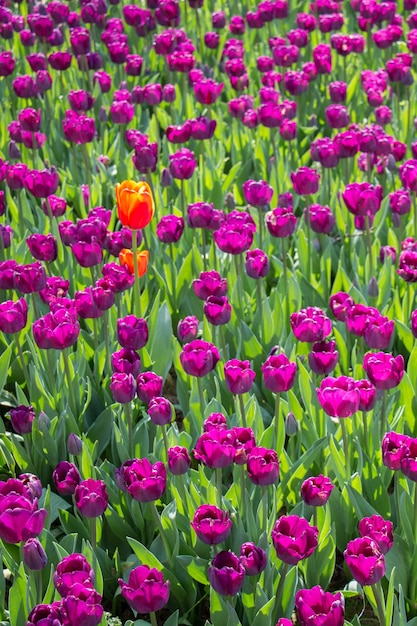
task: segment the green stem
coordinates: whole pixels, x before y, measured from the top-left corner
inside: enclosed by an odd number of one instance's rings
[[[134,458],[134,448],[135,450],[134,443],[133,426],[132,417],[130,403],[124,404],[128,431],[128,448],[130,460]]]
[[[274,619],[270,622],[274,625],[277,621],[279,616],[279,610],[281,607],[282,595],[284,587],[285,580],[287,572],[290,564],[284,563],[282,569],[280,578],[276,593],[274,606],[272,614]]]
[[[315,505],[313,508],[313,525],[317,527],[318,527],[318,519],[317,508]]]
[[[282,250],[283,275],[284,281],[284,287],[285,295],[284,293],[285,311],[285,319],[284,330],[286,331],[289,326],[290,315],[289,298],[288,282],[287,265],[287,257],[286,250],[285,237],[281,238]]]
[[[206,232],[204,228],[201,229],[202,241],[202,250],[203,268],[205,272],[207,269],[206,249]]]
[[[77,409],[74,395],[70,372],[68,356],[66,348],[62,352],[63,356],[65,373],[67,381],[67,385],[69,394],[69,401],[70,407],[74,417],[76,418]]]
[[[83,159],[86,171],[87,179],[87,183],[91,189],[91,167],[88,155],[87,150],[86,144],[81,144],[82,157]],[[86,206],[85,210],[88,212],[88,208]]]
[[[30,381],[28,372],[24,358],[22,348],[20,343],[19,334],[16,333],[14,337],[18,353],[22,368],[23,373],[26,383],[27,388],[29,391],[29,381]]]
[[[216,468],[217,488],[218,508],[222,509],[222,468]]]
[[[169,541],[167,537],[164,529],[162,525],[161,520],[154,501],[149,502],[149,503],[155,523],[157,527],[163,543],[166,552],[167,558],[167,562],[171,562],[171,551]]]
[[[186,219],[185,200],[184,180],[182,178],[181,181],[181,186],[180,184],[181,192],[181,204],[182,216],[184,220]]]
[[[263,529],[266,534],[268,531],[268,490],[266,486],[262,486],[262,509],[263,525]]]
[[[197,377],[197,383],[200,400],[200,406],[202,414],[203,414],[206,407],[206,403],[205,401],[202,383],[201,377]]]
[[[104,337],[105,337],[106,360],[106,366],[108,375],[110,374],[111,370],[110,352],[109,329],[108,320],[109,322],[108,315],[108,310],[105,310],[103,314]]]
[[[91,542],[93,552],[96,552],[97,544],[97,519],[96,517],[92,517],[91,519],[90,517],[90,522]]]
[[[244,403],[243,396],[242,394],[238,394],[237,397],[238,397],[240,412],[242,423],[243,428],[246,428],[246,418],[245,407]]]
[[[156,613],[155,612],[151,612],[149,613],[151,622],[151,626],[158,626],[157,623]]]
[[[132,232],[132,248],[134,267],[134,273],[135,277],[134,286],[134,296],[135,306],[137,310],[138,317],[142,318],[141,304],[140,297],[139,272],[138,268],[137,247],[137,230],[133,229]]]
[[[369,454],[368,435],[367,417],[367,413],[366,411],[362,411],[363,432],[364,442],[364,448],[366,453]]]
[[[32,301],[35,317],[35,319],[39,319],[40,316],[39,313],[36,301],[36,293],[34,292],[33,291],[31,295],[32,297]]]
[[[372,245],[370,229],[369,220],[369,215],[366,215],[365,218],[366,239],[368,250],[369,260],[370,274],[369,279],[373,277],[374,275],[373,263],[372,250]]]
[[[277,448],[278,438],[278,431],[280,426],[279,422],[280,410],[280,393],[276,393],[275,398],[275,404],[274,425],[274,444],[275,448]]]
[[[259,248],[262,249],[263,235],[263,218],[264,218],[262,209],[259,207],[257,207],[258,212],[259,232]]]
[[[257,297],[257,305],[259,312],[260,326],[259,330],[261,342],[262,346],[264,343],[263,320],[263,309],[262,298],[261,283],[260,279],[256,279]]]
[[[167,458],[168,458],[168,452],[169,446],[166,429],[166,425],[162,425],[162,433],[164,444],[165,449]]]
[[[340,422],[342,433],[343,444],[345,459],[346,469],[346,473],[348,479],[351,476],[350,461],[347,435],[346,428],[344,418],[340,418]]]
[[[308,206],[306,208],[306,213],[307,235],[308,255],[307,262],[307,279],[310,284],[311,282],[311,230],[309,208],[310,202]]]
[[[381,435],[381,442],[384,435],[386,424],[386,414],[387,394],[387,390],[383,390],[382,398],[381,413],[381,421],[380,425],[381,429],[380,433]]]
[[[158,214],[157,207],[156,198],[153,185],[151,173],[149,169],[146,174],[146,180],[150,188],[153,199],[154,199],[155,211],[154,215],[156,223],[158,222]]]
[[[378,616],[380,622],[380,626],[385,626],[386,621],[385,618],[385,600],[380,580],[372,586],[373,591],[377,606],[377,610]]]
[[[233,255],[235,267],[236,275],[236,280],[238,292],[239,307],[240,307],[243,314],[244,314],[244,308],[245,310],[243,292],[241,278],[239,268],[239,262],[238,255],[234,254],[236,255]]]
[[[246,513],[248,504],[247,503],[246,479],[246,471],[244,465],[240,465],[240,469],[239,470],[240,474],[241,492],[241,499],[240,503],[242,508],[241,513],[242,520],[246,518]]]

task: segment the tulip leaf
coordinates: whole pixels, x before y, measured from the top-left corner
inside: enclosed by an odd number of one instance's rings
[[[29,599],[28,595],[30,587],[28,585],[28,581],[26,576],[23,562],[21,562],[19,567],[15,574],[13,584],[9,592],[9,608],[10,622],[11,626],[25,626],[28,613],[29,613],[28,601]]]
[[[97,417],[94,422],[87,431],[86,436],[94,445],[96,441],[98,445],[97,450],[97,454],[99,457],[108,445],[113,431],[116,408],[117,406],[113,405],[103,410]]]
[[[241,623],[235,610],[232,605],[228,602],[212,588],[210,590],[210,611],[211,621],[213,626],[241,626]]]
[[[178,609],[164,622],[164,626],[178,626],[179,609],[178,611]]]
[[[10,363],[11,353],[12,353],[13,343],[10,344],[6,349],[0,356],[0,395],[3,390],[7,380]]]
[[[256,614],[254,620],[251,622],[252,626],[270,626],[271,622],[271,618],[272,612],[275,602],[275,597],[273,597],[260,608]]]
[[[197,556],[193,557],[188,555],[181,555],[176,558],[181,562],[181,563],[192,578],[198,582],[204,585],[208,585],[209,581],[207,575],[208,561]]]

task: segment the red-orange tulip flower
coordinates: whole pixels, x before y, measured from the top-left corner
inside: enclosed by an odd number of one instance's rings
[[[122,249],[119,255],[119,259],[122,266],[126,266],[133,275],[134,273],[134,259],[132,250],[128,249]],[[141,277],[146,273],[148,264],[149,254],[150,253],[146,250],[137,252],[138,268],[138,276]]]
[[[155,210],[154,201],[150,187],[147,182],[142,181],[137,182],[130,180],[126,180],[116,186],[116,196],[118,211],[118,216],[123,226],[129,227],[133,230],[142,229],[148,225],[152,218]]]

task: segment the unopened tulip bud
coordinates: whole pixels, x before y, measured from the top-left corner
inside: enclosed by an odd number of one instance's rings
[[[38,539],[34,538],[29,538],[25,543],[23,547],[23,554],[24,562],[28,569],[35,571],[40,571],[46,566],[47,562],[47,556],[43,548]]]
[[[67,447],[68,453],[73,455],[76,456],[80,455],[82,451],[82,440],[74,433],[70,433],[70,434],[67,441]]]
[[[293,413],[289,412],[285,420],[285,432],[287,436],[293,436],[297,434],[299,429],[298,423]]]
[[[368,285],[368,294],[369,296],[374,298],[378,297],[379,290],[377,281],[375,277],[371,277],[371,278]]]

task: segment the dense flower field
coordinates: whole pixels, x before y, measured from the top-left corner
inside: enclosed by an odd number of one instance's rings
[[[194,625],[265,626],[417,625],[417,313],[414,290],[417,274],[417,111],[416,100],[417,0],[350,0],[209,2],[201,0],[148,0],[139,6],[118,0],[19,2],[0,0],[0,299],[0,619],[2,626]]]

